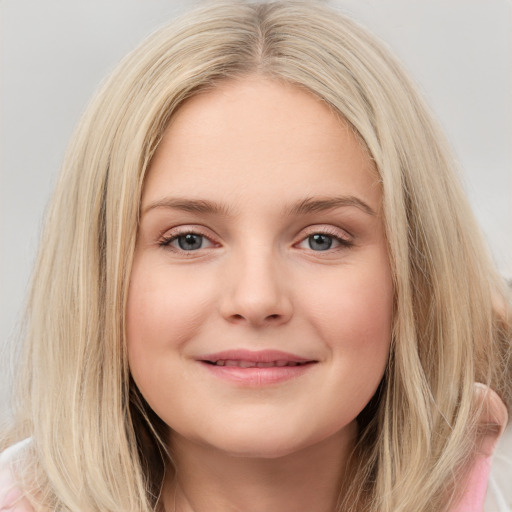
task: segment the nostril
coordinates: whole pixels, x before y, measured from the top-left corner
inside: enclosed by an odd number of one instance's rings
[[[220,314],[224,319],[233,324],[238,324],[247,323],[254,326],[276,326],[286,322],[291,318],[293,310],[291,302],[285,297],[276,298],[276,300],[262,300],[266,297],[253,296],[249,294],[244,295],[228,294],[219,306],[219,310]]]

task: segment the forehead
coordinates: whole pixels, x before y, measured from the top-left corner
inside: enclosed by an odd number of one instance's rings
[[[254,77],[224,83],[216,88],[192,97],[175,114],[153,159],[144,189],[143,203],[164,192],[199,197],[205,194],[214,199],[238,199],[243,202],[248,195],[268,197],[278,191],[282,201],[288,198],[292,201],[299,196],[330,195],[336,192],[361,196],[377,210],[380,205],[381,194],[378,176],[369,157],[350,127],[323,102],[312,94],[296,86],[267,79]]]

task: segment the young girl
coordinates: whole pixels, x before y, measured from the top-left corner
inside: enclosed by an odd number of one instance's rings
[[[359,26],[320,4],[305,2],[248,3],[232,1],[205,6],[156,33],[123,61],[91,103],[73,139],[50,208],[32,286],[11,430],[4,437],[2,505],[6,510],[218,512],[223,511],[270,512],[405,512],[482,511],[490,456],[512,401],[510,304],[455,177],[453,159],[435,122],[398,63]]]

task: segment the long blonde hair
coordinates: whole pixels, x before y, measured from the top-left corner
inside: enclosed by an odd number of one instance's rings
[[[32,285],[26,321],[26,335],[14,404],[15,417],[9,440],[32,437],[24,472],[25,484],[34,486],[33,498],[56,510],[146,512],[156,509],[163,476],[169,463],[160,439],[165,426],[148,408],[131,381],[124,342],[125,307],[145,173],[170,119],[184,100],[223,81],[252,74],[292,83],[315,94],[348,122],[375,163],[382,182],[386,231],[395,289],[395,312],[389,365],[379,391],[359,418],[360,434],[354,457],[358,464],[340,499],[339,510],[378,512],[442,512],[449,504],[456,477],[472,453],[474,434],[473,382],[480,381],[492,387],[511,408],[512,398],[510,306],[456,178],[455,163],[440,130],[402,68],[376,40],[354,22],[319,3],[292,1],[261,3],[230,1],[205,5],[158,31],[122,61],[91,102],[72,140],[48,213]]]

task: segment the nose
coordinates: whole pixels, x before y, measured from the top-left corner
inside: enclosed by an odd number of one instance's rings
[[[251,254],[239,257],[233,256],[227,268],[222,285],[223,293],[220,305],[221,316],[231,323],[246,324],[254,327],[275,326],[287,323],[293,315],[293,309],[290,283],[276,256],[270,250],[266,253],[262,254],[255,251]]]

